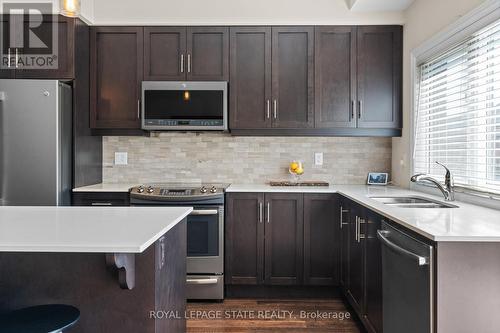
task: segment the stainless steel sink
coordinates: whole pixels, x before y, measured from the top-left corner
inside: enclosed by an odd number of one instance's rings
[[[421,197],[413,196],[389,197],[375,197],[369,197],[386,205],[402,208],[457,208],[457,206],[439,201]]]

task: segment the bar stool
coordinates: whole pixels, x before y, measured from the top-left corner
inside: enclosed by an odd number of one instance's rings
[[[0,332],[5,333],[60,333],[65,331],[76,323],[80,317],[80,311],[75,307],[67,305],[53,304],[55,305],[43,305],[30,307],[17,310],[11,312],[0,316]]]

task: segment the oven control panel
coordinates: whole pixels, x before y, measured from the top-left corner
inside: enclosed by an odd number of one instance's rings
[[[181,200],[185,199],[187,200],[199,198],[203,198],[223,195],[225,189],[228,185],[214,184],[206,184],[194,187],[190,186],[169,185],[163,184],[147,184],[145,185],[141,185],[130,189],[130,193],[131,197],[142,199],[165,200]]]

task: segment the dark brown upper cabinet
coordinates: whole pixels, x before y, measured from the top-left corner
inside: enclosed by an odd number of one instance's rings
[[[398,26],[359,26],[357,30],[357,97],[357,104],[358,128],[401,128],[402,90],[402,28]]]
[[[314,126],[313,79],[314,74],[313,69],[314,35],[312,27],[236,27],[231,29],[231,40],[230,63],[231,70],[230,87],[230,129],[249,129],[280,128],[284,129],[309,128]]]
[[[4,61],[8,63],[10,58],[11,66],[6,68],[3,65],[0,74],[0,78],[22,78],[45,79],[71,79],[75,78],[75,59],[77,56],[75,53],[75,42],[77,31],[84,23],[78,19],[65,17],[60,15],[44,15],[43,21],[39,27],[35,28],[28,28],[29,21],[24,21],[28,16],[21,18],[24,22],[25,30],[35,35],[43,41],[53,40],[51,36],[55,30],[57,34],[57,44],[51,45],[46,45],[50,48],[46,51],[44,46],[40,48],[40,54],[47,52],[52,52],[55,54],[50,58],[55,64],[54,68],[40,69],[32,68],[29,63],[23,63],[24,56],[28,51],[23,48],[11,48],[8,43],[10,32],[10,27],[9,23],[10,16],[6,15],[2,15],[2,22],[6,22],[7,24],[2,24],[2,37],[4,41],[2,53]],[[24,36],[25,44],[28,45],[28,37]],[[46,58],[45,61],[50,61]]]
[[[144,80],[168,80],[181,81],[186,79],[185,71],[186,39],[186,27],[144,27]]]
[[[349,26],[330,26],[326,27],[317,27],[315,31],[315,128],[345,128],[356,127],[355,107],[356,97],[356,28]]]
[[[187,80],[200,81],[227,81],[229,78],[229,27],[187,27]]]
[[[314,27],[272,27],[272,89],[273,127],[280,128],[310,128],[314,126],[314,118],[313,81],[314,73],[313,69],[314,35]]]
[[[91,127],[98,129],[140,129],[140,94],[143,75],[143,27],[91,27],[90,59],[91,79]]]
[[[227,81],[229,77],[229,28],[224,27],[144,27],[144,80],[165,80],[182,81],[186,80],[197,81]]]
[[[231,44],[230,55],[230,129],[246,129],[267,128],[271,127],[271,27],[235,27],[230,29],[230,44]]]
[[[339,281],[339,261],[340,239],[340,228],[338,210],[338,196],[335,194],[304,194],[304,284],[309,285],[338,285]]]

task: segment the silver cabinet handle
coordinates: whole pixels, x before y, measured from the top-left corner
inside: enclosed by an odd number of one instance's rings
[[[346,225],[349,223],[344,223],[343,220],[343,213],[347,213],[348,211],[349,210],[344,210],[342,206],[340,208],[340,229],[342,229],[344,225]]]
[[[358,115],[358,119],[361,119],[362,115],[362,102],[363,101],[359,100]]]
[[[15,67],[18,68],[18,61],[19,55],[18,48],[16,48],[15,57]]]
[[[159,269],[160,271],[163,267],[165,263],[165,245],[164,240],[165,242],[165,237],[162,237],[159,241],[160,261],[159,259]]]
[[[267,205],[267,223],[270,223],[270,202],[268,202]]]
[[[91,206],[112,206],[112,203],[110,202],[93,202],[92,201]]]
[[[361,218],[359,218],[358,221],[358,243],[360,243],[362,238],[363,240],[365,237],[365,235],[363,234],[361,234],[361,224],[365,224],[365,220]]]
[[[187,280],[186,278],[186,283],[192,285],[210,285],[219,283],[217,278],[208,278],[192,279],[188,278]]]
[[[188,53],[187,58],[187,70],[189,74],[191,71],[191,54]]]
[[[387,237],[390,233],[389,231],[385,230],[377,230],[377,236],[381,241],[382,243],[391,249],[396,252],[404,255],[410,258],[412,258],[416,260],[419,266],[422,266],[429,265],[429,257],[426,257],[420,256],[401,247],[390,241]]]
[[[194,210],[189,214],[192,215],[216,215],[218,214],[218,210],[214,209],[211,210],[209,209],[205,210]]]
[[[268,120],[270,117],[270,100],[267,100],[266,103],[266,116]]]
[[[274,119],[277,119],[277,101],[275,98],[273,101],[273,115]]]
[[[8,65],[7,65],[9,69],[11,66],[11,50],[12,49],[8,48]]]
[[[140,119],[140,110],[141,112],[140,107],[140,101],[138,98],[137,103],[137,119]]]
[[[358,243],[359,242],[358,239],[358,230],[359,226],[358,224],[359,218],[360,217],[356,216],[355,227],[355,239]]]
[[[263,221],[263,203],[261,202],[259,202],[259,223],[262,223]]]
[[[180,73],[184,73],[184,54],[181,54],[180,59]]]
[[[353,100],[352,99],[351,104],[350,117],[350,121],[353,121],[355,117],[354,113],[355,109],[354,111],[355,105],[355,101]]]

